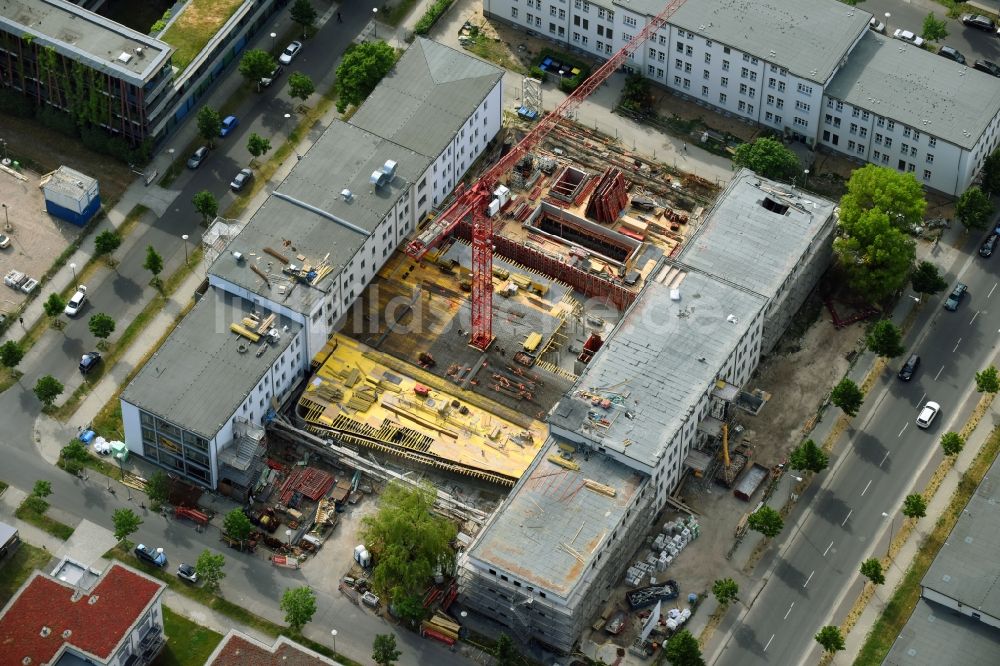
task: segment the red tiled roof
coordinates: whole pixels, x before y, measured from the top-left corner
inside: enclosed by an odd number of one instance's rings
[[[110,566],[93,589],[74,602],[71,598],[78,589],[38,571],[11,603],[0,620],[0,664],[21,664],[25,657],[30,657],[34,665],[47,664],[66,642],[78,650],[106,659],[165,585],[115,563]],[[46,638],[42,636],[43,626],[51,629]],[[62,637],[65,631],[71,632],[66,638]]]
[[[210,660],[206,666],[328,666],[337,662],[319,655],[284,637],[279,637],[274,647],[268,647],[234,630],[233,629],[223,640],[216,650],[214,659]]]

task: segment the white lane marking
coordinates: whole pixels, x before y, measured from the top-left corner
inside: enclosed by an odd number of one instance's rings
[[[871,479],[865,487],[861,494],[861,496],[864,496],[869,488],[872,482],[872,480]]]
[[[832,540],[831,542],[828,546],[824,551],[823,554],[823,556],[824,558],[832,547],[834,543]]]
[[[898,437],[901,437],[903,433],[906,429],[908,427],[909,423],[907,422],[903,427],[898,434]]]
[[[886,461],[890,454],[891,453],[887,451],[885,455],[879,465],[880,469],[881,468],[885,461]]]
[[[944,366],[942,366],[939,370],[934,377],[935,382],[939,377],[944,368]]]
[[[970,325],[973,324],[973,323],[980,313],[981,312],[977,310],[976,312],[970,321]]]
[[[997,287],[998,283],[995,283],[991,289],[988,294],[988,298],[991,297],[994,291]]]
[[[804,584],[803,587],[804,588],[808,585],[815,572],[816,571],[812,571],[807,579]]]
[[[962,339],[960,338],[959,338],[954,348],[953,349],[953,353],[956,351]]]
[[[791,603],[791,604],[783,619],[787,619],[791,611],[794,606],[794,602]]]
[[[925,393],[923,393],[921,397],[918,401],[918,405],[924,404],[923,403],[924,400],[927,396],[926,391]]]
[[[769,647],[775,636],[775,634],[772,634],[771,638],[769,639],[767,643],[764,647],[763,651],[766,651],[768,647]]]
[[[844,526],[851,516],[853,512],[853,509],[851,509],[848,514],[847,516],[842,523],[842,527]]]

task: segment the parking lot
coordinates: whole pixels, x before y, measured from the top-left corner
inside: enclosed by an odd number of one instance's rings
[[[952,46],[965,56],[970,66],[978,59],[984,59],[1000,63],[1000,38],[993,34],[965,26],[959,18],[947,18],[945,7],[931,0],[881,0],[877,3],[864,3],[861,8],[873,14],[887,26],[887,33],[890,37],[896,29],[908,30],[918,35],[921,33],[924,19],[931,11],[938,18],[946,21],[948,34],[937,46]],[[976,8],[971,8],[969,13],[978,13],[991,14]],[[989,16],[996,21],[996,13]],[[983,4],[998,4],[987,2]],[[887,19],[886,12],[890,15]]]

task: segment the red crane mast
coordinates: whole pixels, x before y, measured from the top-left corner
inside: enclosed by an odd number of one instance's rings
[[[493,233],[492,222],[485,212],[501,176],[511,169],[521,158],[532,150],[565,118],[616,71],[648,38],[651,34],[666,24],[667,20],[686,0],[671,0],[664,9],[622,48],[598,68],[570,95],[550,113],[544,116],[522,140],[481,176],[467,189],[460,185],[454,202],[407,245],[405,252],[418,261],[432,248],[451,233],[462,220],[472,218],[472,313],[470,345],[484,351],[492,344],[492,275]]]

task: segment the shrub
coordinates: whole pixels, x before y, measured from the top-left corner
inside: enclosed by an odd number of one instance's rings
[[[539,80],[544,83],[548,80],[548,73],[539,66],[533,66],[530,70],[530,75],[531,77]]]
[[[453,0],[436,0],[419,20],[414,28],[414,32],[419,35],[424,36],[428,34],[430,30],[439,18],[443,15],[453,2]]]

